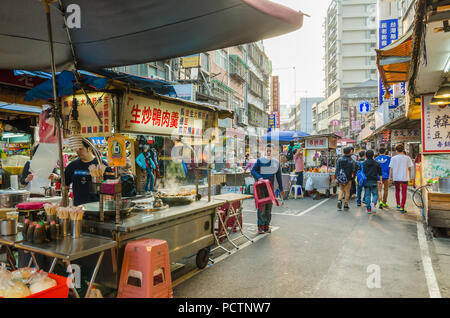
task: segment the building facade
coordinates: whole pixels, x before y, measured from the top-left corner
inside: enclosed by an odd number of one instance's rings
[[[324,29],[325,63],[325,99],[314,107],[316,119],[310,124],[316,127],[312,132],[321,133],[337,132],[343,136],[351,137],[353,128],[350,118],[349,109],[353,109],[353,100],[362,100],[371,96],[376,96],[377,88],[377,73],[375,48],[377,44],[377,0],[333,0],[330,5],[323,25]]]

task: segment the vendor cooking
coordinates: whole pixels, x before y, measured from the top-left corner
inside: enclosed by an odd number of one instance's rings
[[[98,164],[98,161],[93,153],[94,149],[84,140],[82,142],[82,147],[74,150],[77,154],[78,158],[70,163],[65,170],[65,180],[67,188],[68,190],[72,183],[73,199],[73,204],[76,206],[86,203],[99,201],[99,195],[90,193],[89,191],[92,178],[90,171],[89,166]],[[114,174],[111,168],[107,166],[107,162],[103,160],[103,164],[106,168],[104,175],[104,179],[110,179],[114,178]]]

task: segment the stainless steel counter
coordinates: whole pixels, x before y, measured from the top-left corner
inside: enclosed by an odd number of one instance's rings
[[[21,242],[23,241],[23,237],[21,232],[17,232],[19,233],[17,235],[1,236],[0,237],[0,245],[14,246],[16,243]]]
[[[85,220],[82,222],[86,225],[105,230],[120,232],[131,232],[162,223],[169,222],[173,220],[186,217],[192,214],[195,214],[202,211],[214,209],[222,205],[222,203],[212,199],[210,203],[206,200],[199,200],[188,205],[169,207],[170,208],[162,211],[148,213],[142,212],[132,212],[130,217],[121,220],[119,224],[115,224],[113,221],[109,222],[106,221],[102,223],[97,221]],[[138,201],[143,202],[142,198]]]
[[[82,237],[75,239],[68,237],[47,243],[40,244],[36,244],[28,242],[23,242],[15,243],[14,247],[20,249],[55,258],[71,261],[104,251],[116,247],[118,243],[110,239],[87,234],[83,234]]]

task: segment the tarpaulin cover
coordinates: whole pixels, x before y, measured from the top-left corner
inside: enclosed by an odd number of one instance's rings
[[[77,68],[87,70],[145,63],[224,48],[277,36],[299,29],[303,23],[303,13],[291,9],[267,0],[97,0],[62,0],[53,2],[50,9],[56,66],[58,70],[67,69],[73,64],[73,55],[77,61]],[[0,69],[50,70],[50,63],[47,23],[44,5],[41,1],[31,0],[2,0],[0,14]],[[66,30],[64,16],[73,24]],[[72,11],[66,9],[70,4]],[[70,33],[70,42],[67,31]]]
[[[57,87],[58,97],[72,95],[79,87],[76,81],[73,73],[68,71],[64,71],[56,75],[57,83]],[[37,99],[47,100],[53,97],[53,85],[52,80],[47,80],[47,81],[31,89],[27,92],[25,97],[25,101],[31,101]],[[108,79],[103,77],[99,77],[94,75],[80,74],[80,80],[83,84],[95,89],[100,90],[104,89],[107,85]]]
[[[299,138],[310,136],[310,134],[304,132],[298,131],[273,131],[263,136],[262,137],[263,140],[272,141],[279,141],[286,142],[293,141],[295,137],[295,135]]]

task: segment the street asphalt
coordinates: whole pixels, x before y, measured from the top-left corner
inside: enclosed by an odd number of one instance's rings
[[[412,203],[409,193],[406,207],[408,214],[401,214],[395,208],[394,191],[390,190],[388,204],[391,208],[380,210],[374,215],[368,215],[364,207],[357,207],[355,200],[350,201],[350,211],[337,211],[337,197],[317,200],[310,198],[286,200],[282,206],[273,208],[272,225],[274,229],[273,233],[261,235],[256,234],[256,214],[253,200],[245,200],[243,217],[244,229],[248,235],[257,239],[253,244],[247,242],[244,247],[202,270],[181,276],[173,274],[174,285],[173,292],[175,298],[197,298],[201,297],[226,298],[298,297],[329,298],[353,297],[376,298],[416,298],[437,297],[432,286],[438,286],[437,291],[438,296],[449,297],[449,289],[450,239],[432,239],[430,235],[422,236],[424,244],[420,244],[418,226],[423,226],[419,219],[419,212]],[[432,265],[428,266],[426,254],[429,253]]]

